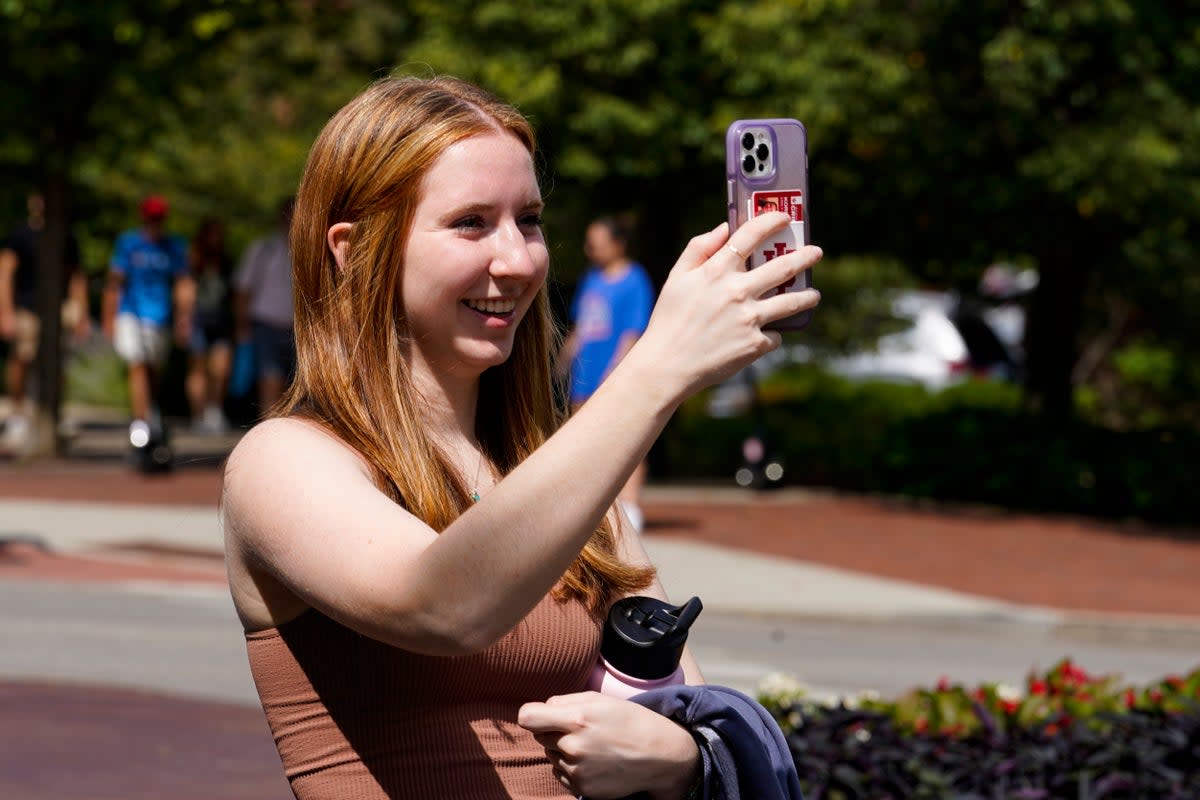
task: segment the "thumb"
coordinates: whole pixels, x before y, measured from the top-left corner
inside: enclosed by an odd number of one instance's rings
[[[570,732],[579,728],[578,714],[567,708],[553,706],[548,703],[538,702],[525,703],[518,711],[517,720],[518,725],[534,733],[545,733],[558,731]]]

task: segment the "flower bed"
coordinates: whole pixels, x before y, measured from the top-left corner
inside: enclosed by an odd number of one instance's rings
[[[1121,683],[1116,676],[1092,675],[1065,659],[1043,674],[1030,673],[1023,689],[993,683],[971,688],[942,679],[934,689],[919,689],[891,702],[869,693],[853,697],[817,699],[801,685],[779,680],[765,683],[758,698],[776,717],[785,730],[808,800],[863,798],[958,798],[1039,800],[1053,798],[1200,798],[1200,670],[1139,688]]]

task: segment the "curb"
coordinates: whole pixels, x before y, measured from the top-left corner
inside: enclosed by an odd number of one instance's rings
[[[1002,603],[983,598],[988,607],[938,610],[910,610],[898,613],[850,609],[810,609],[793,606],[783,611],[722,601],[719,595],[705,601],[708,613],[752,619],[808,622],[813,624],[881,626],[903,625],[908,628],[933,630],[964,629],[998,631],[1007,628],[1041,629],[1048,635],[1088,640],[1200,648],[1200,619],[1140,614],[1111,614],[1083,611],[1065,611],[1043,607]],[[157,563],[169,568],[211,568],[223,561],[223,553],[219,549],[146,541],[122,541],[56,552],[61,555],[140,566]],[[215,590],[219,582],[184,578],[167,577],[157,578],[135,577],[100,580],[129,590],[167,593]],[[44,542],[22,540],[18,543],[52,552]],[[45,582],[64,582],[63,578],[46,578]]]
[[[978,598],[992,605],[984,609],[964,609],[960,611],[911,611],[900,613],[851,610],[810,610],[792,608],[782,611],[726,605],[718,599],[706,603],[706,609],[713,613],[750,618],[800,620],[809,622],[837,624],[854,623],[881,625],[899,624],[919,628],[991,628],[1018,627],[1043,629],[1046,633],[1085,639],[1117,640],[1145,644],[1159,643],[1200,648],[1200,619],[1159,615],[1106,613],[1087,611],[1067,611],[1038,606],[1028,606]],[[224,562],[223,552],[219,549],[147,541],[108,542],[98,547],[75,551],[71,555],[126,561],[146,557],[152,560],[160,559],[173,566],[211,566]],[[139,580],[133,582],[167,586],[191,587],[196,581],[163,579],[151,581]]]

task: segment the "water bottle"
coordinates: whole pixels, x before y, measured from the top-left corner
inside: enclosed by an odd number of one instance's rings
[[[623,698],[658,687],[684,683],[684,676],[680,660],[690,627],[702,609],[699,597],[694,597],[679,607],[648,596],[632,596],[617,601],[610,610],[603,632],[600,658],[588,684],[588,689]]]

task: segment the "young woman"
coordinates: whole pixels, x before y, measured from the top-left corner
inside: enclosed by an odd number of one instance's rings
[[[292,231],[298,370],[279,415],[248,432],[226,464],[222,509],[231,592],[245,631],[251,668],[292,789],[299,798],[448,798],[621,797],[639,790],[661,799],[685,797],[698,772],[698,750],[688,731],[639,705],[583,690],[597,658],[601,620],[614,598],[634,593],[664,595],[638,539],[612,509],[617,493],[683,398],[733,373],[780,343],[762,324],[817,304],[815,291],[758,299],[819,259],[820,250],[809,247],[747,274],[743,254],[788,222],[785,214],[757,217],[730,238],[724,225],[694,239],[679,258],[644,335],[594,396],[560,428],[551,377],[554,336],[545,285],[549,256],[539,220],[543,205],[533,163],[534,133],[514,108],[459,80],[399,78],[376,83],[334,116],[314,144],[300,188]],[[690,656],[684,664],[689,681],[702,680]]]

